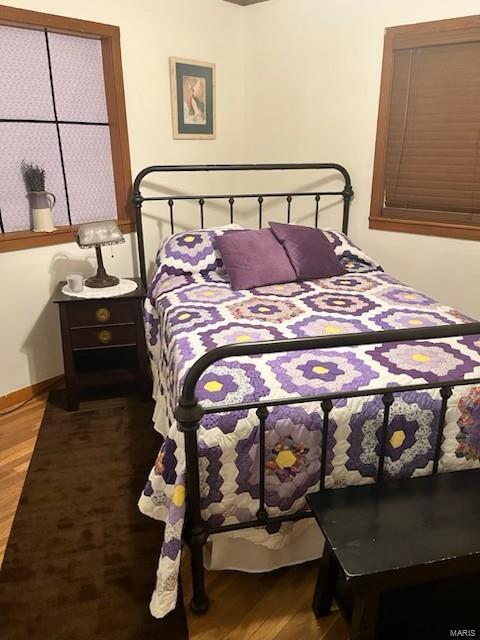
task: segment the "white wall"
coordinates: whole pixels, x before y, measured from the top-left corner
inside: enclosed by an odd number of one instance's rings
[[[355,194],[351,218],[350,235],[364,249],[379,260],[392,275],[475,317],[480,319],[480,242],[369,230],[368,225],[384,33],[385,27],[424,21],[478,14],[480,6],[477,0],[271,0],[248,8],[246,30],[249,35],[246,49],[246,135],[255,161],[336,161],[345,165],[351,173]]]
[[[123,64],[133,174],[149,163],[339,161],[351,171],[356,196],[352,206],[351,237],[382,263],[390,273],[443,301],[479,318],[480,244],[473,242],[368,230],[368,221],[384,28],[395,25],[478,13],[478,0],[273,0],[246,8],[218,0],[89,0],[81,3],[71,0],[15,0],[14,6],[119,25],[121,29]],[[72,244],[0,254],[1,354],[0,395],[59,374],[63,371],[57,311],[48,301],[56,282],[69,271],[83,267],[86,254]],[[217,139],[213,141],[173,141],[171,133],[168,57],[172,55],[217,63]],[[131,275],[135,257],[130,242],[114,250],[116,258],[105,260],[112,273]],[[147,248],[151,257],[158,242],[158,226],[147,217]],[[187,177],[175,187],[182,191],[195,184],[195,180]],[[210,214],[213,223],[218,219],[214,209]]]
[[[127,112],[133,175],[149,163],[233,162],[238,160],[243,143],[244,118],[243,9],[236,5],[215,0],[93,0],[17,0],[5,3],[17,7],[118,25],[121,30],[122,52]],[[57,309],[48,301],[56,284],[67,272],[81,269],[93,272],[93,267],[85,264],[85,257],[94,253],[81,251],[72,244],[55,246],[0,254],[0,289],[1,311],[0,350],[1,355],[0,395],[62,373],[63,367]],[[217,139],[212,141],[173,141],[171,130],[168,57],[173,56],[216,62],[217,79]],[[131,275],[135,258],[130,241],[124,246],[114,248],[115,260],[110,260],[108,250],[104,251],[108,270],[119,275]],[[159,240],[156,225],[147,222],[147,236],[152,253]]]

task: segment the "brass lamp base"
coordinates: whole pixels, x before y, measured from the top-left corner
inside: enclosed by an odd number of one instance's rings
[[[86,286],[94,288],[101,288],[114,286],[119,284],[119,278],[106,274],[98,275],[89,277],[85,282]]]

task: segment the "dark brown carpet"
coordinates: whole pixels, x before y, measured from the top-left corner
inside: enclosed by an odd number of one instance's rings
[[[183,604],[162,621],[150,617],[148,606],[154,583],[163,530],[162,525],[140,514],[136,504],[147,474],[159,447],[160,438],[151,427],[152,404],[139,402],[132,398],[116,398],[84,402],[77,413],[63,411],[60,392],[53,392],[50,397],[15,519],[0,577],[0,637],[4,640],[179,640],[188,638]]]

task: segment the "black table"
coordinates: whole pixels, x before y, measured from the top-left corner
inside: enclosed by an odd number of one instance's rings
[[[480,470],[465,471],[319,492],[306,497],[326,540],[312,608],[317,616],[327,615],[330,611],[339,572],[343,574],[354,595],[351,629],[351,640],[370,640],[375,638],[379,596],[386,590],[468,573],[480,572],[480,511],[478,504],[480,493]]]

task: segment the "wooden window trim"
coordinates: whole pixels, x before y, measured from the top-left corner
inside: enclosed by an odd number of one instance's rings
[[[13,251],[28,248],[32,248],[72,242],[78,229],[78,225],[57,227],[54,232],[34,232],[29,230],[4,233],[0,241],[0,252]],[[118,225],[123,234],[135,231],[135,224],[131,219],[118,219]]]
[[[373,229],[461,239],[480,240],[480,225],[467,225],[459,223],[419,220],[408,216],[403,212],[402,218],[385,215],[383,209],[386,159],[393,70],[393,55],[395,50],[406,48],[439,44],[450,44],[480,39],[480,15],[386,28],[385,32],[378,116],[369,223],[369,228]],[[437,212],[440,218],[442,212]]]
[[[127,233],[134,230],[134,213],[131,201],[131,187],[132,183],[128,135],[120,42],[120,29],[116,26],[110,25],[0,5],[0,25],[19,26],[25,28],[41,29],[46,28],[52,32],[97,38],[101,39],[107,110],[109,123],[118,223],[123,232]],[[50,233],[39,233],[30,230],[0,233],[0,252],[57,244],[71,241],[78,226],[67,226]]]

